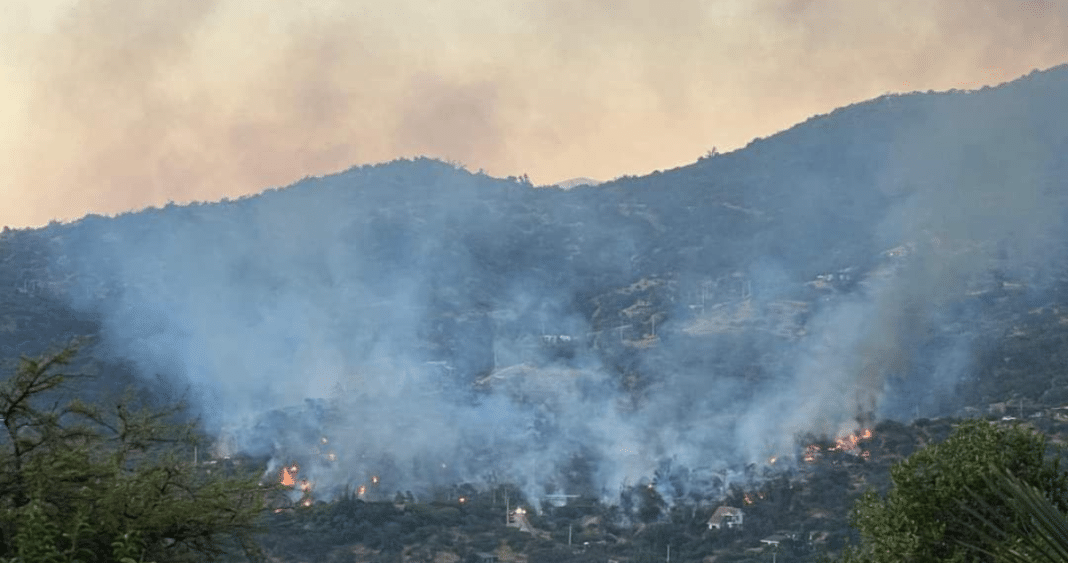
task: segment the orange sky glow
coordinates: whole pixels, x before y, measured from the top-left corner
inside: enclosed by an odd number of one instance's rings
[[[131,0],[11,0],[0,12],[0,225],[23,227],[166,204],[234,198],[361,164],[426,154],[499,176],[527,174],[536,185],[580,176],[604,179],[690,164],[715,146],[722,153],[834,108],[893,92],[980,88],[1068,61],[1068,2],[1032,0],[900,0],[877,3],[836,0],[511,0],[476,2],[457,0],[325,0],[296,3],[266,3],[255,0],[197,0],[166,2]]]

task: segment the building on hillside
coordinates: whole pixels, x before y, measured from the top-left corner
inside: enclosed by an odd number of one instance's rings
[[[759,540],[761,543],[769,547],[778,548],[781,543],[792,541],[794,538],[787,534],[781,533],[777,533]]]
[[[744,515],[741,509],[727,506],[719,506],[708,521],[708,529],[721,529],[725,528],[730,529],[741,528],[743,523]]]

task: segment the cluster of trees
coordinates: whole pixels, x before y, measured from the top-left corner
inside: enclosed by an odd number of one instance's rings
[[[37,358],[21,358],[9,377],[0,381],[0,533],[0,560],[4,563],[75,563],[214,561],[229,554],[243,553],[246,560],[263,560],[263,554],[252,536],[261,529],[258,518],[270,489],[259,485],[257,475],[212,474],[195,466],[187,452],[202,441],[195,422],[181,421],[182,404],[155,409],[136,401],[131,391],[105,405],[88,404],[78,398],[75,383],[84,382],[87,376],[65,372],[78,352],[77,342]]]
[[[887,562],[1042,561],[1068,561],[1068,474],[1060,469],[1060,452],[1052,456],[1045,437],[1023,426],[1002,427],[982,419],[964,422],[945,441],[923,448],[891,469],[892,488],[883,496],[870,491],[858,500],[851,519],[861,535],[861,545],[845,551],[843,561]]]

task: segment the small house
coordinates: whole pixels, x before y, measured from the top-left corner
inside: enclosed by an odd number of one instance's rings
[[[721,529],[726,528],[728,529],[741,528],[744,516],[742,510],[738,508],[726,506],[719,506],[708,521],[708,529]]]

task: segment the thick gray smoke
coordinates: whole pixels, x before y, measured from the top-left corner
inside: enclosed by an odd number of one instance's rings
[[[888,145],[875,144],[867,150],[886,150],[875,171],[876,185],[852,188],[880,193],[891,203],[871,229],[884,252],[851,293],[824,307],[807,324],[807,337],[782,378],[777,380],[739,425],[742,442],[752,444],[751,455],[784,451],[797,431],[837,436],[871,423],[874,418],[907,418],[914,414],[939,415],[938,405],[968,374],[978,354],[974,348],[1009,328],[993,321],[977,302],[1011,286],[1028,293],[1031,301],[1044,304],[1044,295],[1064,259],[1065,186],[1063,153],[1068,137],[1068,121],[1058,108],[1068,92],[1063,74],[1041,77],[1044,97],[1024,90],[1025,80],[995,91],[956,96],[905,97],[888,102],[901,104],[906,123]]]
[[[534,500],[547,491],[564,492],[577,483],[563,482],[557,470],[578,458],[604,460],[595,481],[617,487],[584,493],[615,495],[621,483],[652,474],[663,447],[650,448],[647,425],[627,405],[608,371],[580,347],[590,327],[566,302],[574,288],[548,285],[525,269],[507,270],[514,257],[504,253],[500,279],[486,279],[486,265],[472,263],[471,248],[496,245],[514,232],[511,227],[481,233],[466,227],[490,220],[478,191],[480,181],[494,190],[532,190],[531,186],[470,176],[443,164],[419,160],[401,173],[400,187],[371,187],[362,175],[382,181],[390,171],[358,170],[258,198],[214,206],[176,207],[113,219],[86,219],[58,252],[58,263],[76,278],[71,294],[75,308],[99,312],[104,322],[102,351],[134,363],[140,372],[191,384],[209,429],[222,435],[217,455],[245,453],[274,456],[270,472],[295,462],[326,498],[345,485],[370,484],[373,475],[382,493],[435,485],[498,480],[519,483]],[[426,189],[434,200],[430,204],[414,192]]]
[[[966,329],[981,309],[967,296],[996,270],[1039,293],[1050,276],[1039,267],[1062,259],[1063,177],[1057,169],[1068,126],[1046,97],[1014,112],[1024,95],[1010,89],[958,97],[907,97],[890,127],[868,137],[829,117],[844,140],[808,127],[648,182],[668,183],[664,191],[612,185],[561,192],[470,174],[427,160],[356,169],[253,198],[211,206],[172,207],[108,219],[87,217],[57,241],[55,269],[68,275],[73,306],[100,314],[104,329],[101,351],[133,363],[145,374],[191,384],[208,427],[222,436],[216,454],[248,453],[272,456],[272,471],[294,462],[325,498],[345,486],[374,485],[380,493],[463,482],[520,484],[531,498],[553,492],[594,494],[613,499],[621,486],[656,478],[661,494],[674,499],[715,496],[749,464],[795,453],[799,434],[836,435],[905,410],[935,414],[928,398],[953,388],[970,366],[978,333]],[[719,195],[693,190],[687,175],[704,170],[714,182],[751,157],[780,188],[752,187]],[[689,204],[708,205],[721,215],[683,235],[670,235]],[[700,241],[690,252],[668,236]]]

